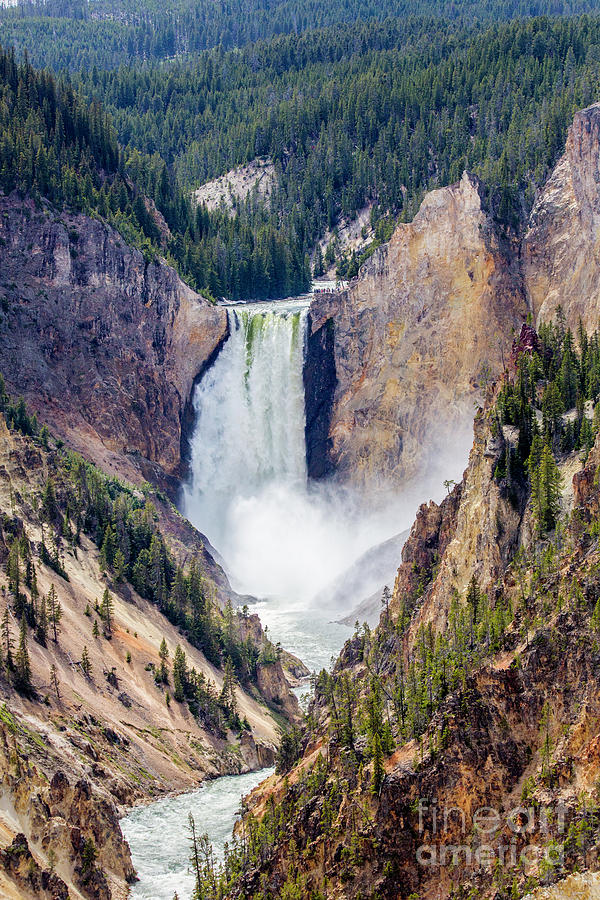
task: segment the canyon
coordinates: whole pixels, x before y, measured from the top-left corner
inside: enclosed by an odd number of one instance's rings
[[[255,839],[232,897],[259,897],[265,884],[274,895],[341,898],[490,897],[596,895],[596,877],[559,879],[573,867],[596,868],[599,685],[597,676],[598,534],[600,437],[589,452],[559,453],[561,526],[541,542],[526,480],[511,473],[511,459],[518,455],[519,430],[500,421],[501,391],[524,376],[523,361],[539,347],[535,330],[521,326],[526,314],[539,328],[558,317],[559,326],[590,333],[598,324],[595,305],[599,286],[596,268],[600,106],[576,114],[563,155],[537,200],[525,235],[485,284],[473,274],[481,304],[474,303],[473,316],[460,304],[444,303],[464,272],[462,255],[443,254],[437,270],[424,252],[422,282],[413,275],[411,297],[434,296],[438,286],[426,277],[432,268],[448,290],[440,289],[438,316],[450,316],[457,306],[461,327],[440,354],[440,367],[463,373],[455,392],[451,377],[419,383],[419,398],[444,390],[444,405],[422,406],[423,436],[434,433],[440,412],[457,426],[452,405],[480,398],[469,461],[463,477],[440,503],[423,504],[402,550],[395,586],[375,630],[358,627],[329,674],[320,673],[299,754],[252,793],[243,829]],[[422,240],[418,225],[434,208],[426,239],[434,247],[439,229],[446,244],[455,233],[445,215],[458,203],[483,216],[482,189],[466,174],[459,185],[427,196],[413,225],[401,226],[344,293],[319,295],[311,304],[308,352],[316,421],[330,420],[313,449],[317,466],[365,486],[380,471],[392,484],[398,470],[405,478],[423,463],[419,446],[388,441],[386,414],[401,415],[406,396],[401,389],[387,408],[385,394],[391,372],[407,390],[406,408],[412,410],[411,349],[419,346],[418,314],[395,344],[387,339],[409,299],[402,277],[411,262],[407,244]],[[485,603],[484,657],[455,671],[451,650],[441,663],[429,663],[446,641],[452,646],[472,603]],[[493,285],[507,288],[513,324],[505,327],[503,354],[476,356],[472,334],[498,334]],[[404,715],[416,696],[429,713],[415,735],[404,731]],[[525,807],[548,816],[544,827],[514,828],[513,815],[532,817]],[[473,378],[483,358],[505,371],[501,380]],[[481,835],[477,815],[482,810],[497,810],[498,824]],[[495,260],[478,245],[473,257],[492,273]],[[389,346],[404,353],[404,365],[394,370],[386,355]],[[368,724],[380,708],[385,725],[375,740]],[[314,362],[324,355],[330,368],[319,382]],[[469,348],[461,371],[456,362],[456,341]],[[509,845],[523,865],[506,863]],[[453,811],[442,827],[434,812]],[[498,247],[506,247],[506,236],[495,232]],[[476,653],[476,639],[471,632],[469,655]],[[554,887],[532,888],[558,880]]]
[[[597,321],[598,288],[597,233],[600,210],[597,181],[599,105],[577,112],[567,138],[566,150],[537,199],[520,242],[494,221],[485,186],[466,172],[459,183],[427,194],[413,223],[398,225],[389,243],[378,248],[346,290],[316,293],[310,306],[305,373],[307,471],[312,479],[336,477],[371,491],[379,484],[396,487],[431,467],[450,438],[465,454],[469,446],[473,403],[482,399],[486,384],[507,365],[507,347],[530,311],[535,321],[549,321],[560,305],[571,328],[576,328],[580,318],[588,329]],[[54,214],[49,207],[11,196],[0,202],[0,235],[3,257],[0,365],[9,386],[63,438],[109,470],[161,484],[174,498],[186,470],[189,438],[193,425],[192,389],[216,357],[228,334],[227,312],[191,291],[171,268],[158,261],[148,262],[108,227],[83,215]]]
[[[485,186],[466,172],[458,183],[427,193],[413,222],[400,225],[344,291],[315,294],[309,306],[303,368],[306,463],[308,478],[345,484],[377,498],[428,473],[433,481],[473,445],[465,475],[442,502],[423,505],[403,548],[391,599],[372,640],[357,634],[345,645],[333,675],[350,675],[360,691],[369,683],[368,654],[380,641],[382,672],[391,678],[393,650],[410,657],[426,630],[437,636],[449,630],[455,598],[464,596],[473,577],[489,598],[518,598],[520,587],[511,562],[519,549],[532,549],[534,527],[524,491],[509,496],[496,471],[516,440],[494,420],[495,377],[514,366],[509,350],[528,315],[537,326],[552,319],[560,306],[571,328],[597,326],[600,270],[596,262],[600,221],[600,104],[576,113],[563,156],[537,199],[522,240],[496,223]],[[190,466],[194,390],[225,351],[230,332],[228,312],[192,291],[164,261],[146,259],[103,222],[15,195],[0,198],[0,368],[10,395],[21,397],[53,435],[46,450],[3,425],[0,434],[0,503],[6,522],[17,523],[36,547],[44,540],[36,507],[50,473],[58,477],[65,445],[150,499],[169,551],[183,564],[195,553],[220,609],[242,604],[208,541],[173,506]],[[257,684],[235,689],[248,730],[215,738],[179,703],[168,706],[153,680],[163,635],[171,652],[181,642],[191,663],[221,690],[225,676],[152,604],[131,590],[115,590],[115,633],[112,641],[94,640],[86,614],[109,583],[96,543],[84,535],[79,549],[66,549],[61,594],[70,648],[31,647],[34,680],[47,703],[10,695],[10,711],[0,712],[4,815],[0,884],[9,897],[36,886],[39,896],[124,897],[133,867],[117,823],[117,810],[167,791],[187,789],[207,777],[258,768],[273,762],[283,720],[296,723],[299,708],[289,686],[307,670],[283,653],[259,666]],[[510,647],[465,677],[467,697],[451,692],[423,735],[408,741],[387,759],[380,793],[371,793],[365,771],[348,771],[327,703],[327,687],[319,683],[311,711],[314,727],[291,774],[275,775],[251,797],[251,812],[260,818],[273,798],[287,812],[286,829],[244,881],[242,896],[252,897],[266,874],[277,891],[293,880],[317,891],[326,877],[332,897],[359,897],[374,884],[382,897],[434,894],[440,875],[414,870],[415,804],[420,796],[439,796],[452,806],[517,803],[529,778],[536,782],[536,803],[545,799],[539,721],[546,702],[558,711],[552,725],[556,772],[576,824],[577,788],[591,795],[598,775],[598,686],[588,609],[597,598],[598,548],[574,526],[554,568],[544,573],[544,587],[558,605],[531,642],[520,621],[509,630]],[[598,512],[599,439],[587,460],[570,459],[562,504],[590,529]],[[347,786],[347,797],[340,801],[333,839],[321,831],[334,776]],[[241,637],[263,651],[269,645],[256,615],[236,617]],[[306,802],[301,801],[308,773],[325,750],[332,767]],[[558,593],[577,576],[584,600],[559,609]],[[88,645],[98,683],[90,685],[74,662]],[[92,833],[104,881],[84,859],[85,837]],[[405,617],[408,597],[410,622],[401,640],[390,632],[387,616]],[[37,574],[44,594],[58,578],[42,563]],[[53,696],[49,662],[56,666],[63,696]],[[23,766],[36,791],[33,799],[23,797]],[[443,871],[444,897],[456,886],[453,871]],[[476,876],[470,887],[488,890],[490,881]],[[305,854],[302,866],[291,865],[299,846]]]

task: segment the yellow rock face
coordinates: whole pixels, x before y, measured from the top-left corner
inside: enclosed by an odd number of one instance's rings
[[[537,322],[551,320],[561,305],[569,325],[575,329],[581,319],[588,331],[597,327],[600,319],[600,104],[596,104],[576,114],[568,136],[565,153],[558,163],[534,206],[523,245],[523,272],[527,295]]]
[[[340,296],[317,298],[311,309],[313,333],[333,318],[337,383],[330,430],[334,464],[348,480],[372,489],[376,482],[399,484],[439,458],[469,446],[474,402],[480,398],[487,372],[496,375],[503,365],[503,352],[526,315],[526,306],[515,264],[514,248],[503,245],[494,223],[483,207],[479,182],[465,173],[458,184],[427,194],[412,224],[398,226],[388,245],[379,249],[364,267],[359,278]]]

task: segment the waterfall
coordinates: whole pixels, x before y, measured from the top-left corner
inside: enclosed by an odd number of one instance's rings
[[[369,516],[349,491],[333,485],[307,484],[303,371],[308,301],[292,300],[266,304],[252,304],[228,309],[230,335],[214,364],[196,387],[193,400],[197,420],[191,442],[191,476],[184,495],[185,514],[209,539],[221,556],[234,586],[239,592],[300,602],[303,606],[368,548],[398,531],[398,517]]]
[[[306,482],[304,423],[303,361],[306,309],[274,312],[275,311],[228,310],[230,337],[213,367],[199,385],[194,398],[199,440],[192,443],[192,467],[195,491],[205,497],[211,496],[225,503],[234,493],[250,492],[275,479],[287,480],[299,484]]]
[[[193,400],[197,423],[191,445],[191,484],[187,489],[186,510],[191,519],[205,529],[219,551],[226,545],[231,507],[238,500],[254,496],[266,486],[276,483],[304,490],[306,485],[306,463],[304,425],[303,363],[307,308],[266,309],[262,306],[228,310],[230,336],[215,363],[196,388]]]

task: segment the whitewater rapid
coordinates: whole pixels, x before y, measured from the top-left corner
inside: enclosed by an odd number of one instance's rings
[[[226,776],[204,783],[199,789],[174,797],[165,797],[146,806],[136,808],[120,822],[121,828],[129,844],[139,879],[131,888],[131,900],[172,900],[176,891],[180,900],[191,900],[196,881],[190,870],[190,851],[188,829],[188,817],[192,814],[200,834],[207,832],[211,838],[216,861],[223,862],[226,843],[230,841],[240,805],[241,796],[246,795],[274,770],[264,769],[259,771],[237,776]]]

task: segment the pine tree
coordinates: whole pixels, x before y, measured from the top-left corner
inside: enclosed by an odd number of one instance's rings
[[[116,538],[114,532],[110,523],[106,527],[100,553],[101,566],[105,570],[113,569],[112,568],[116,552]]]
[[[60,702],[61,697],[60,696],[59,684],[58,677],[58,673],[55,664],[53,663],[50,670],[50,680],[55,692],[57,698]]]
[[[173,684],[174,690],[173,694],[174,698],[177,702],[183,702],[185,699],[185,688],[187,681],[187,666],[185,653],[179,644],[178,644],[175,650],[173,665]]]
[[[48,523],[55,523],[58,517],[58,509],[55,491],[54,484],[51,478],[48,478],[46,482],[42,496],[42,502],[41,507],[44,519]]]
[[[36,570],[34,565],[32,563],[31,579],[30,588],[31,602],[33,610],[34,618],[38,617],[37,616],[37,601],[39,597],[39,593]]]
[[[554,446],[557,438],[560,434],[561,417],[564,409],[560,391],[556,383],[552,381],[545,387],[542,403],[543,427],[545,441],[550,440]]]
[[[91,877],[95,868],[95,863],[97,856],[97,851],[94,842],[92,838],[86,838],[81,856],[82,860],[82,869],[81,874],[85,884]]]
[[[384,757],[379,735],[376,734],[373,745],[373,771],[371,783],[371,792],[374,794],[378,794],[385,776]]]
[[[540,727],[543,737],[543,742],[541,750],[542,764],[542,773],[544,777],[548,777],[550,773],[550,768],[552,749],[552,741],[550,733],[551,714],[549,702],[546,702],[543,707]]]
[[[383,589],[381,601],[382,607],[385,609],[386,619],[389,619],[389,607],[391,596],[391,592],[387,584]]]
[[[541,534],[555,527],[560,510],[562,479],[549,445],[545,443],[536,476],[536,490],[534,495],[532,490],[536,519]]]
[[[36,639],[42,646],[46,646],[48,627],[47,604],[45,596],[42,596],[40,603],[36,624]]]
[[[379,744],[379,748],[382,749],[382,736],[384,731],[383,712],[383,706],[380,680],[376,677],[372,675],[366,702],[367,706],[367,720],[366,725],[369,738],[369,744],[371,755],[375,754],[375,743],[377,738]]]
[[[117,583],[121,583],[125,578],[125,558],[123,552],[119,548],[114,555],[113,569],[115,574],[115,579]]]
[[[313,274],[315,278],[321,277],[324,273],[324,265],[322,251],[319,243],[317,243],[314,259],[314,265]]]
[[[106,587],[103,594],[102,602],[100,608],[100,613],[104,626],[104,635],[109,641],[112,637],[113,619],[113,601],[110,593],[107,587]]]
[[[219,699],[222,704],[226,707],[232,719],[237,718],[237,703],[235,691],[236,677],[231,659],[227,658],[223,683],[221,693]]]
[[[13,643],[10,629],[9,614],[8,607],[6,607],[3,618],[2,625],[2,634],[4,654],[4,659],[5,669],[8,676],[14,670],[14,664],[12,654]]]
[[[98,620],[96,619],[95,618],[92,631],[94,639],[98,637],[100,632],[99,631]]]
[[[470,613],[470,646],[473,647],[474,643],[474,632],[477,620],[481,595],[480,588],[474,573],[469,583],[466,597],[467,603]]]
[[[81,668],[86,678],[89,678],[91,673],[91,662],[89,658],[88,648],[85,644],[82,651],[81,664]]]
[[[598,633],[600,633],[600,596],[596,602],[593,614],[591,620],[591,624],[593,629]]]
[[[159,650],[160,665],[158,674],[160,682],[164,684],[168,684],[169,678],[167,663],[169,653],[165,638],[163,636]]]
[[[175,572],[175,576],[172,583],[169,600],[170,604],[177,616],[184,616],[188,598],[188,587],[182,569],[178,567]],[[190,570],[189,579],[191,582],[195,572],[195,562],[193,561]]]
[[[354,709],[356,701],[356,692],[351,678],[348,673],[343,673],[341,683],[343,707],[345,715],[345,720],[343,726],[343,736],[344,744],[352,751],[354,751],[355,728],[354,727]]]
[[[15,655],[15,664],[14,669],[15,675],[14,679],[15,687],[22,693],[28,694],[32,691],[31,674],[31,668],[27,644],[27,624],[24,612],[21,619],[20,633],[18,649]]]
[[[56,644],[58,640],[59,624],[62,618],[62,608],[57,596],[56,590],[54,584],[52,583],[48,592],[47,603],[48,619],[53,632],[53,639]]]
[[[567,330],[563,344],[563,352],[559,378],[563,405],[566,410],[571,409],[575,404],[577,397],[577,387],[578,383],[577,368],[577,362],[573,348],[573,341],[571,331]]]

